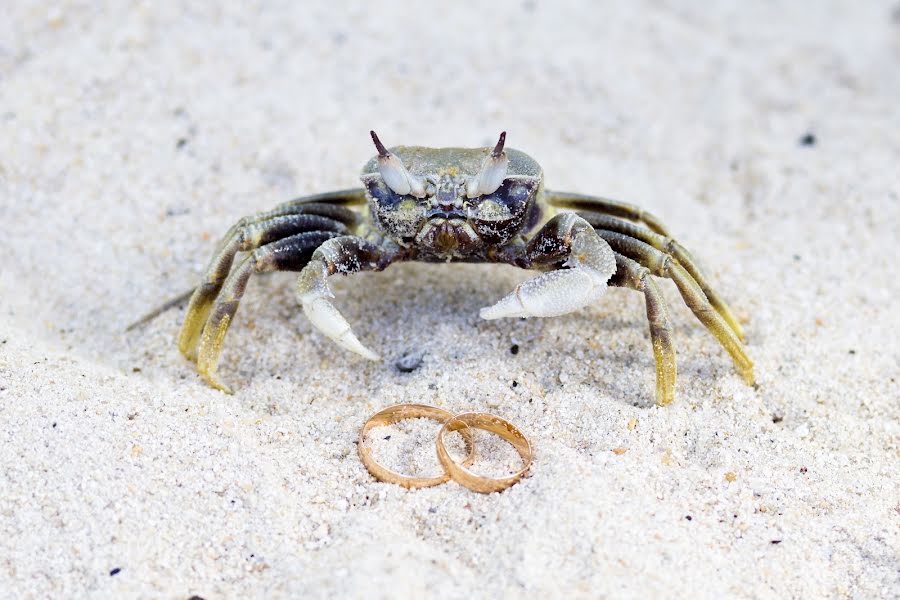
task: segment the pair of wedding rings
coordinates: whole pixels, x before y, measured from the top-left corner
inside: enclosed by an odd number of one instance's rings
[[[471,412],[457,414],[435,407],[418,404],[401,404],[388,407],[376,413],[365,423],[360,432],[358,446],[359,456],[368,471],[378,480],[403,486],[408,489],[430,487],[444,483],[451,479],[471,490],[482,493],[489,493],[502,491],[519,481],[527,472],[532,462],[533,454],[529,442],[517,428],[507,421],[489,413]],[[443,424],[436,441],[438,457],[445,473],[434,477],[420,477],[405,475],[391,470],[376,462],[372,456],[371,449],[365,445],[366,434],[373,428],[393,424],[404,419],[427,418],[435,420]],[[509,476],[501,478],[491,478],[478,475],[468,469],[475,460],[475,449],[471,429],[480,429],[496,434],[511,444],[519,454],[524,464],[520,470]],[[456,462],[447,451],[443,440],[445,433],[459,431],[465,443],[467,454],[463,462]]]

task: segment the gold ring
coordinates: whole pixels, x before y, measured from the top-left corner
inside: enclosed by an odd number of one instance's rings
[[[437,438],[437,452],[441,463],[454,481],[471,490],[482,493],[490,493],[504,490],[519,481],[529,469],[533,459],[532,449],[527,439],[517,428],[507,421],[489,413],[468,412],[453,416],[445,422]],[[515,448],[524,462],[524,467],[511,476],[500,478],[490,478],[477,475],[464,467],[469,465],[456,463],[451,457],[444,446],[443,437],[445,432],[458,430],[464,428],[473,428],[485,430],[500,436]]]
[[[369,472],[378,480],[400,485],[406,488],[421,488],[434,486],[447,482],[450,476],[447,472],[435,477],[417,477],[400,474],[385,467],[376,462],[372,456],[371,449],[365,446],[365,436],[373,428],[392,424],[405,419],[422,418],[429,418],[443,423],[454,416],[448,411],[435,407],[418,404],[401,404],[388,407],[376,413],[365,423],[360,432],[358,444],[358,452],[361,460]],[[471,431],[467,428],[460,433],[464,438],[468,454],[463,464],[470,465],[474,462],[475,454]]]

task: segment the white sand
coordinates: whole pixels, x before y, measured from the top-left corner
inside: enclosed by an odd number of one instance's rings
[[[95,11],[89,3],[12,1],[0,23],[0,589],[4,597],[423,597],[838,597],[896,597],[900,588],[900,463],[897,239],[900,234],[900,21],[895,2],[655,3],[470,2],[410,11],[402,2],[354,2],[332,14],[333,3],[276,2],[250,8],[185,8],[161,1],[126,10],[120,2]],[[290,274],[254,280],[227,342],[221,373],[238,391],[229,397],[204,386],[174,346],[182,311],[173,309],[139,332],[122,333],[132,318],[196,282],[216,237],[238,218],[304,193],[354,186],[359,167],[373,153],[367,133],[374,126],[387,144],[484,145],[506,128],[509,143],[540,159],[554,189],[600,193],[642,204],[662,217],[703,262],[716,285],[745,318],[760,385],[748,388],[667,282],[679,352],[678,400],[665,410],[652,406],[653,364],[641,297],[614,289],[594,308],[553,320],[482,322],[477,313],[527,275],[500,266],[407,264],[334,282],[339,304],[365,343],[383,353],[385,363],[366,363],[313,333],[294,300]],[[451,484],[414,493],[373,481],[356,458],[356,433],[369,413],[394,402],[424,402],[455,410],[489,409],[519,425],[538,453],[531,476],[504,494],[483,497]],[[431,449],[408,444],[429,437],[409,424],[396,449],[379,441],[381,457],[427,470]],[[425,351],[423,367],[402,375],[392,365],[407,350]],[[816,136],[813,147],[798,143],[808,131]]]

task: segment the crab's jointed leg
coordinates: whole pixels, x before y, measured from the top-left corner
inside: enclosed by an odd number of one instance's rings
[[[274,217],[295,214],[314,214],[340,221],[348,225],[355,224],[359,219],[359,214],[346,206],[364,204],[366,200],[365,191],[359,188],[316,194],[293,199],[279,204],[273,208],[241,219],[231,227],[220,240],[218,249],[240,228],[249,224],[254,224]]]
[[[339,235],[346,234],[349,227],[357,221],[358,214],[345,207],[331,204],[305,202],[301,199],[280,206],[272,210],[242,219],[229,230],[219,243],[206,271],[203,280],[193,292],[181,329],[178,342],[181,353],[190,360],[196,360],[200,337],[213,303],[220,291],[232,267],[236,254],[241,251],[250,251],[268,243],[302,232],[323,231]]]
[[[547,203],[553,206],[575,210],[586,210],[615,216],[646,224],[652,231],[664,236],[669,237],[668,230],[659,218],[635,205],[600,197],[571,193],[548,191],[545,198]]]
[[[246,256],[228,276],[220,287],[218,294],[207,310],[209,315],[202,330],[197,353],[197,366],[199,374],[212,386],[226,392],[231,391],[217,379],[217,368],[223,345],[224,339],[242,298],[251,274],[276,271],[300,271],[309,261],[315,249],[338,234],[334,232],[322,231],[315,231],[296,234],[262,246]],[[184,327],[193,326],[186,321]]]
[[[633,260],[616,253],[617,271],[610,281],[610,286],[625,287],[644,293],[645,303],[656,367],[656,403],[662,406],[670,404],[674,399],[677,372],[676,353],[673,341],[673,330],[669,321],[666,303],[649,270]]]
[[[737,369],[749,384],[754,383],[753,363],[745,351],[743,344],[722,316],[712,306],[700,287],[680,263],[669,255],[635,238],[612,231],[597,229],[598,235],[608,242],[616,252],[634,260],[648,269],[654,275],[671,279],[676,284],[683,299],[694,314],[716,338],[731,356]]]
[[[547,192],[546,200],[549,205],[576,210],[596,228],[610,230],[633,237],[669,254],[679,262],[695,280],[709,300],[711,305],[719,312],[742,342],[745,338],[744,333],[737,319],[726,303],[707,282],[691,254],[668,233],[668,229],[659,218],[635,205],[600,197],[554,191]]]
[[[523,268],[554,269],[519,284],[514,291],[493,305],[482,309],[479,315],[486,320],[509,317],[547,317],[563,315],[579,309],[597,300],[605,290],[609,279],[616,270],[614,255],[608,244],[599,237],[589,223],[574,213],[564,213],[554,217],[531,239],[521,255],[509,257],[509,261]]]
[[[361,271],[381,271],[393,262],[401,258],[400,252],[386,249],[362,238],[353,236],[343,236],[329,240],[316,250],[309,263],[300,274],[297,284],[298,297],[305,313],[314,327],[342,347],[371,360],[379,360],[379,355],[364,346],[355,335],[347,321],[330,301],[333,296],[327,282],[327,277],[339,273],[345,275]]]
[[[671,237],[661,235],[634,223],[610,215],[594,213],[578,213],[597,229],[612,231],[637,239],[674,258],[694,280],[711,304],[727,323],[740,340],[744,341],[744,333],[738,321],[726,303],[711,286],[701,272],[695,260],[685,247]]]

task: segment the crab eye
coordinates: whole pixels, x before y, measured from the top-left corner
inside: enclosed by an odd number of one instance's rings
[[[424,203],[409,195],[402,195],[397,193],[387,185],[383,178],[376,173],[369,173],[361,178],[370,198],[369,205],[372,216],[380,228],[394,238],[407,239],[414,237],[425,217],[426,208]]]
[[[522,176],[511,176],[506,178],[495,191],[476,200],[470,200],[467,212],[468,221],[481,239],[486,243],[495,244],[507,241],[515,235],[529,219],[535,203],[534,199],[541,180],[537,178]]]
[[[394,192],[401,195],[410,195],[420,198],[426,196],[424,178],[411,175],[406,168],[400,158],[388,151],[380,141],[375,132],[371,131],[371,136],[378,152],[378,170],[386,185]]]
[[[487,195],[480,201],[474,214],[475,218],[487,221],[494,221],[508,219],[520,214],[524,214],[536,191],[538,183],[536,179],[528,177],[509,177],[492,193]]]
[[[414,195],[413,190],[415,183],[414,179],[405,168],[401,160],[392,154],[385,158],[379,157],[378,164],[378,170],[385,183],[391,190],[400,195]]]
[[[484,160],[478,173],[466,181],[466,196],[471,199],[480,196],[494,193],[502,185],[507,173],[509,160],[504,150],[506,132],[502,132],[498,142],[492,151]]]

